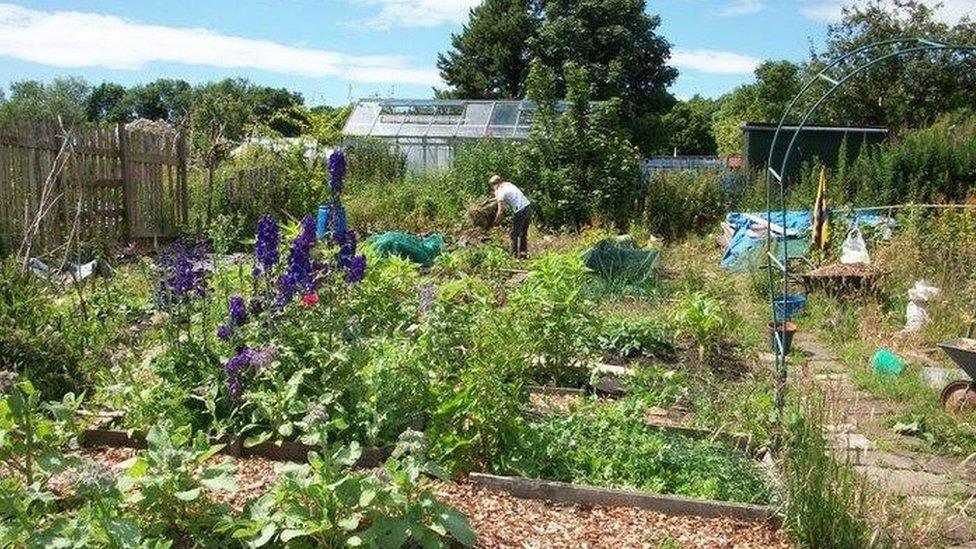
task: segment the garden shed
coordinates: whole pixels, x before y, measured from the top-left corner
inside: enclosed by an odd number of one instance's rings
[[[848,159],[855,159],[863,146],[881,143],[887,139],[889,129],[879,126],[854,127],[850,126],[820,126],[810,125],[804,127],[796,143],[787,172],[783,176],[790,179],[805,162],[811,162],[818,159],[828,166],[836,166],[840,152],[845,143]],[[764,170],[767,166],[769,150],[778,125],[773,124],[746,122],[741,127],[743,134],[743,167],[749,171]],[[797,126],[784,126],[774,152],[774,165],[781,165],[784,152],[796,133]]]
[[[457,146],[466,140],[483,139],[525,140],[529,135],[537,108],[533,102],[521,100],[426,100],[368,99],[357,102],[343,130],[343,141],[347,144],[359,139],[371,139],[385,142],[405,156],[408,170],[415,171],[450,168]],[[556,105],[559,112],[565,110],[566,105],[562,103]]]

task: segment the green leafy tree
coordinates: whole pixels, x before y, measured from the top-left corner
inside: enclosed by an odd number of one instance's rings
[[[677,78],[677,70],[667,64],[670,57],[670,44],[656,33],[661,17],[647,14],[645,0],[546,0],[541,3],[543,17],[538,32],[530,41],[532,55],[556,72],[559,91],[564,93],[568,86],[567,75],[562,71],[568,62],[584,68],[591,87],[591,99],[599,101],[617,97],[621,99],[622,116],[634,142],[645,152],[660,146],[659,116],[670,108],[674,100],[666,89]]]
[[[663,119],[664,130],[669,139],[665,153],[675,152],[680,155],[712,155],[717,153],[717,146],[712,131],[712,119],[718,108],[718,102],[696,95],[689,100],[676,103]]]
[[[88,121],[97,122],[112,123],[125,122],[131,119],[131,113],[127,108],[125,101],[126,89],[118,84],[105,82],[95,87],[88,96],[85,106],[86,117]]]
[[[880,63],[861,75],[850,80],[825,106],[823,118],[835,123],[858,124],[880,124],[895,128],[921,127],[935,122],[940,115],[959,108],[976,106],[976,60],[973,56],[943,52],[903,57]],[[872,43],[895,38],[914,37],[930,38],[952,44],[976,44],[976,23],[969,16],[955,24],[949,25],[938,18],[940,6],[915,0],[871,0],[864,3],[852,4],[844,8],[841,21],[829,27],[825,50],[814,54],[810,67],[811,71],[820,70],[825,63]],[[876,51],[871,54],[858,54],[848,61],[849,68],[865,62],[870,55],[879,55]]]
[[[310,121],[308,112],[304,105],[304,100],[301,94],[281,88],[275,88],[264,86],[252,86],[245,84],[244,89],[251,107],[250,115],[254,123],[265,126],[280,136],[289,137],[295,137],[303,133],[308,128]]]
[[[538,110],[529,140],[520,152],[517,171],[519,180],[530,193],[538,207],[540,226],[552,229],[569,227],[577,230],[597,219],[611,224],[620,231],[625,229],[633,213],[640,175],[639,153],[627,138],[619,117],[620,100],[613,100],[593,109],[586,71],[579,65],[568,63],[564,69],[566,76],[568,110],[559,116],[556,111],[557,80],[554,71],[539,61],[534,61],[528,81],[530,98],[537,103]]]
[[[10,87],[10,98],[4,103],[0,118],[7,120],[12,119],[36,119],[55,120],[59,118],[68,126],[79,124],[85,120],[85,105],[91,88],[84,80],[72,77],[54,79],[48,84],[33,80],[14,82]]]
[[[452,50],[438,55],[437,65],[444,80],[451,87],[439,95],[472,99],[511,98],[523,98],[529,67],[528,41],[535,33],[539,23],[537,6],[535,0],[486,0],[470,11],[470,20],[458,34],[452,35]]]
[[[589,83],[591,100],[602,101],[619,96],[621,114],[631,138],[644,152],[663,146],[661,116],[675,101],[666,89],[677,77],[677,70],[667,65],[670,54],[670,44],[656,33],[661,18],[646,13],[646,2],[641,0],[488,0],[472,11],[469,23],[452,41],[453,50],[438,57],[438,66],[451,89],[440,95],[467,98],[519,98],[526,95],[531,62],[536,59],[553,73],[557,98],[567,96],[569,83],[563,67],[571,64],[584,70]]]
[[[745,122],[778,122],[785,108],[801,87],[801,67],[789,61],[765,61],[755,70],[756,82],[739,87],[719,100],[720,105],[713,118],[712,129],[719,153],[727,156],[741,153],[742,143],[741,124]]]
[[[151,120],[164,120],[180,127],[188,123],[193,103],[193,89],[188,83],[182,80],[170,79],[159,79],[143,85],[136,86],[127,90],[125,101],[127,109],[131,111],[136,118],[143,118]]]

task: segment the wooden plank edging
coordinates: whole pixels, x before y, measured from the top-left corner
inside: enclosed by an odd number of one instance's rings
[[[211,440],[211,444],[226,444],[220,453],[237,458],[259,457],[275,461],[285,461],[305,463],[309,452],[317,450],[317,447],[293,441],[265,442],[250,447],[243,445],[239,439]],[[143,433],[96,429],[90,429],[82,432],[80,439],[81,446],[86,448],[103,447],[145,449],[147,445]],[[359,468],[374,468],[383,464],[391,455],[393,446],[383,447],[363,447],[361,456],[355,465]]]
[[[487,488],[506,492],[516,497],[527,499],[545,500],[560,503],[641,508],[669,515],[692,516],[707,518],[728,518],[745,522],[760,522],[777,523],[776,509],[770,506],[746,504],[689,498],[618,489],[601,488],[517,477],[509,477],[478,473],[471,473],[467,476],[473,484]]]
[[[586,389],[578,388],[560,387],[550,386],[530,385],[526,387],[529,393],[536,394],[562,396],[586,396]]]

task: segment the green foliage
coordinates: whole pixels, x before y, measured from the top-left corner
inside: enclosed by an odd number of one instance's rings
[[[562,386],[579,386],[589,377],[584,362],[590,352],[596,335],[597,321],[592,312],[592,304],[588,302],[582,292],[585,269],[579,256],[575,254],[548,254],[533,260],[527,280],[511,295],[512,318],[507,319],[508,329],[515,331],[525,342],[523,347],[533,365],[533,378],[538,383]]]
[[[976,186],[976,118],[968,110],[944,117],[930,127],[905,133],[899,141],[864,147],[854,162],[841,164],[830,176],[829,191],[831,200],[836,204],[874,205],[901,204],[909,202],[924,203],[935,201],[959,202],[965,200]],[[819,170],[815,167],[809,171],[811,180]]]
[[[520,142],[501,139],[485,139],[467,143],[459,143],[456,150],[452,171],[452,177],[454,184],[463,189],[471,196],[484,196],[490,192],[488,181],[491,176],[497,174],[505,178],[509,178],[515,175],[514,171],[521,149]]]
[[[533,58],[557,74],[557,95],[571,101],[572,91],[578,76],[571,74],[573,70],[584,70],[583,79],[589,83],[591,99],[601,101],[619,98],[621,115],[631,141],[645,152],[660,147],[660,133],[654,131],[654,120],[671,106],[674,100],[666,89],[677,78],[677,70],[667,65],[671,46],[657,31],[661,17],[649,13],[643,0],[543,0],[538,3],[543,17],[537,33],[529,40]]]
[[[698,353],[699,361],[704,362],[721,354],[722,344],[734,328],[734,319],[730,312],[722,301],[702,291],[682,294],[673,308],[672,320],[678,331],[679,337],[689,338],[693,341]]]
[[[715,113],[712,129],[719,153],[724,156],[742,154],[742,134],[740,126],[745,122],[779,122],[786,107],[800,89],[802,83],[801,67],[789,61],[765,61],[755,70],[756,82],[739,87],[719,100],[720,106]]]
[[[662,172],[655,175],[648,184],[643,199],[643,221],[650,232],[661,237],[667,241],[676,241],[693,234],[709,230],[725,215],[728,203],[719,186],[719,174],[712,171],[688,171],[673,173]]]
[[[712,155],[717,154],[717,146],[712,130],[712,120],[720,105],[718,101],[695,95],[689,100],[677,102],[663,118],[662,123],[669,140],[660,152],[665,154],[690,155]]]
[[[54,78],[49,84],[34,80],[26,80],[14,82],[10,85],[10,94],[6,101],[0,102],[0,123],[23,119],[57,120],[59,116],[66,127],[82,123],[85,119],[85,103],[91,88],[84,80],[73,77]]]
[[[668,358],[674,354],[673,335],[666,325],[653,318],[614,317],[605,323],[596,341],[604,353],[627,359],[651,357]]]
[[[39,490],[55,474],[64,469],[65,461],[59,450],[74,437],[73,416],[82,400],[69,393],[59,402],[44,404],[39,393],[28,380],[18,380],[17,376],[11,376],[9,371],[0,371],[0,444],[0,462],[3,466],[7,478],[21,486]]]
[[[431,492],[420,487],[421,475],[425,473],[444,477],[436,466],[426,461],[422,455],[409,455],[386,461],[383,478],[369,473],[352,472],[349,468],[360,455],[359,446],[350,446],[331,453],[309,455],[309,465],[288,465],[283,468],[276,487],[247,507],[247,518],[231,521],[235,538],[247,541],[251,547],[260,547],[276,541],[274,546],[295,547],[335,547],[340,545],[397,548],[405,546],[450,547],[454,541],[468,547],[474,545],[475,537],[466,520],[458,511],[437,501]]]
[[[747,503],[767,503],[771,495],[758,468],[748,457],[718,443],[694,440],[650,430],[644,420],[645,405],[642,401],[629,399],[613,405],[592,404],[581,406],[564,416],[550,416],[530,426],[511,456],[506,456],[505,465],[496,467],[497,472],[589,485],[631,489]]]
[[[792,408],[786,416],[786,436],[783,454],[783,467],[785,511],[785,526],[801,545],[812,548],[827,547],[852,548],[874,546],[876,541],[865,517],[867,512],[866,485],[849,464],[836,462],[823,432],[821,411],[818,405],[812,404],[805,409],[800,406]]]
[[[466,190],[455,184],[450,174],[441,172],[430,172],[419,174],[408,174],[401,180],[385,179],[357,180],[348,184],[343,199],[348,218],[354,220],[358,229],[368,233],[396,230],[417,233],[454,230],[462,224],[465,208],[472,197]]]
[[[918,127],[933,123],[939,116],[960,108],[971,108],[976,86],[974,75],[976,63],[971,55],[958,55],[950,50],[928,54],[903,56],[895,62],[880,63],[865,73],[863,77],[852,79],[825,105],[824,119],[833,122],[855,125],[878,124],[894,128]],[[924,37],[948,44],[972,45],[976,36],[976,27],[964,19],[950,25],[940,5],[914,0],[894,2],[873,1],[850,4],[844,8],[840,21],[829,26],[824,49],[814,53],[809,69],[811,73],[831,60],[872,43],[906,37]],[[861,65],[871,57],[894,51],[888,47],[857,54],[848,59],[849,66]]]
[[[438,93],[464,99],[521,99],[524,95],[524,87],[529,67],[529,41],[536,33],[539,23],[535,7],[535,0],[488,0],[472,8],[468,23],[463,26],[460,33],[451,34],[451,51],[437,55],[437,65],[443,79],[450,87],[448,91]]]
[[[568,112],[558,117],[555,112],[555,74],[542,63],[533,63],[528,85],[530,97],[540,106],[529,140],[520,152],[518,167],[518,182],[530,194],[538,212],[538,224],[548,229],[569,228],[577,229],[598,219],[622,231],[626,230],[635,208],[641,175],[638,152],[624,136],[619,118],[620,104],[612,100],[591,113],[590,84],[583,69],[574,65],[566,66]]]
[[[529,70],[533,63],[553,73],[552,96],[570,98],[573,93],[573,70],[583,70],[583,80],[589,82],[593,100],[602,101],[618,98],[628,137],[645,152],[662,147],[659,116],[675,102],[666,89],[677,76],[677,70],[667,65],[671,45],[656,32],[661,18],[647,13],[645,1],[619,0],[490,0],[471,11],[470,20],[461,33],[452,37],[452,51],[438,56],[438,68],[451,89],[439,95],[466,98],[522,98],[529,95],[534,82]]]
[[[220,543],[213,531],[222,516],[229,512],[226,506],[215,502],[207,491],[233,492],[237,490],[233,464],[229,459],[214,465],[210,461],[220,450],[221,446],[211,446],[202,433],[192,438],[187,428],[173,429],[158,425],[150,429],[146,438],[148,448],[124,464],[125,476],[118,482],[145,528],[146,534],[174,539],[190,538],[201,544]]]

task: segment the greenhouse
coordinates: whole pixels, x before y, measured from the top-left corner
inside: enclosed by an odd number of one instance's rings
[[[453,164],[454,153],[459,140],[485,138],[522,140],[528,138],[537,107],[530,101],[508,100],[420,100],[372,99],[358,101],[343,130],[344,143],[351,144],[358,139],[374,139],[388,142],[405,156],[408,169],[415,171],[449,168]],[[558,103],[557,112],[565,110],[566,104]]]

